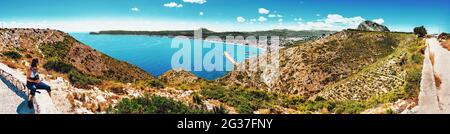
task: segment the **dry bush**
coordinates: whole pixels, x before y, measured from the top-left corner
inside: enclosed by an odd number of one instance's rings
[[[74,93],[68,93],[66,97],[68,100],[71,106],[71,108],[74,108],[75,104],[75,98],[73,94]]]
[[[435,83],[436,87],[440,87],[441,83],[442,85],[442,80],[440,78],[437,74],[434,74]]]
[[[100,84],[100,89],[104,89],[103,90],[114,92],[113,93],[121,95],[126,94],[127,85],[122,83],[112,82],[103,82],[101,86]]]
[[[450,50],[450,39],[449,39],[445,41],[444,41],[441,43],[442,47],[448,50],[449,52]]]
[[[430,53],[430,60],[432,65],[434,66],[435,62],[435,54],[434,53]]]
[[[425,54],[426,46],[422,46],[420,49],[421,54],[424,55]]]
[[[9,67],[15,69],[19,68],[18,67],[16,63],[8,61],[4,61],[3,63]]]

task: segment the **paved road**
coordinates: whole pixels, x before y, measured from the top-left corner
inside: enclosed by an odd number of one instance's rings
[[[7,81],[3,78],[0,77],[0,114],[29,114],[34,113],[33,109],[29,109],[27,106],[27,98],[26,94],[20,91]]]
[[[430,52],[431,52],[435,54],[435,58],[434,71],[435,75],[439,76],[442,82],[440,86],[436,88],[438,89],[437,90],[439,101],[439,105],[443,112],[446,113],[450,113],[450,51],[449,51],[441,46],[437,40],[438,39],[432,38],[434,39],[429,39],[428,41],[430,45]]]
[[[439,113],[450,113],[450,52],[447,50],[441,47],[437,39],[436,38],[426,39],[427,47],[425,51],[425,56],[422,73],[421,90],[419,96],[419,105],[418,113],[426,114]],[[434,78],[435,75],[440,77],[442,84],[438,87],[436,86],[436,82]],[[431,64],[430,57],[431,52],[436,56],[434,56],[435,64],[433,65]]]

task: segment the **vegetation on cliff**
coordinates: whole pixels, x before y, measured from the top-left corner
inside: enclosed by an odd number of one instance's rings
[[[107,111],[108,113],[121,114],[204,114],[211,113],[211,112],[203,109],[199,109],[192,107],[190,107],[181,102],[170,99],[165,97],[157,96],[151,96],[145,95],[147,96],[131,99],[124,98],[118,105],[113,108],[109,108]]]
[[[271,108],[271,104],[274,99],[277,97],[272,94],[265,91],[253,89],[245,89],[241,87],[228,87],[216,85],[210,85],[208,86],[203,88],[200,93],[208,98],[215,99],[223,102],[234,107],[238,113],[248,114],[252,114],[254,110],[255,111],[262,108]]]

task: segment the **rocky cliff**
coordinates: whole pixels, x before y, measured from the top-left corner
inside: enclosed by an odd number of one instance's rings
[[[365,21],[359,24],[357,29],[359,30],[366,31],[378,31],[387,32],[391,31],[385,26],[371,21]]]

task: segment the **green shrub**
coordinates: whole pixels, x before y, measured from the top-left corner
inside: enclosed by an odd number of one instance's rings
[[[3,55],[9,58],[15,59],[19,59],[22,58],[22,55],[14,51],[6,51],[8,52],[3,52]]]
[[[413,83],[420,84],[421,78],[421,74],[422,74],[420,69],[409,69],[408,71],[407,69],[406,81]]]
[[[335,106],[334,111],[336,113],[354,114],[358,114],[362,112],[367,108],[363,102],[355,101],[343,101],[345,102],[341,102]]]
[[[78,87],[83,87],[83,88],[88,86],[89,85],[94,85],[100,83],[100,80],[94,77],[88,76],[73,69],[69,71],[68,76],[71,83]]]
[[[217,107],[214,107],[213,109],[213,113],[216,114],[228,114],[229,112],[224,106],[223,104]]]
[[[161,81],[158,79],[148,79],[150,80],[146,80],[144,85],[147,86],[149,86],[161,89],[165,87],[165,84]]]
[[[250,106],[246,104],[240,104],[242,105],[237,105],[237,107],[235,108],[238,113],[245,114],[253,114],[254,109]]]
[[[202,99],[203,101],[202,97],[197,94],[194,94],[192,97],[194,103],[200,105],[202,105],[203,104]]]
[[[422,54],[418,53],[413,53],[409,58],[409,63],[418,64],[422,64],[424,57]]]
[[[29,59],[33,57],[29,54],[26,54],[25,57]]]
[[[70,48],[71,47],[69,42],[68,39],[64,39],[64,41],[60,42],[53,43],[49,44],[44,44],[40,47],[39,47],[45,56],[49,58],[54,57],[63,57],[69,52]]]
[[[218,99],[225,98],[226,96],[225,89],[226,91],[226,89],[220,86],[208,86],[210,87],[206,87],[208,88],[201,91],[201,93],[202,95],[207,96],[214,99]]]
[[[293,95],[295,96],[289,96],[285,99],[283,101],[282,106],[286,107],[290,107],[295,106],[299,104],[304,103],[307,99],[306,97],[297,95]]]
[[[395,114],[395,113],[390,107],[387,111],[386,109],[386,114]]]
[[[403,90],[406,92],[406,98],[417,97],[420,90],[420,83],[422,75],[421,71],[420,66],[416,67],[412,67],[407,69],[406,71],[405,86]]]
[[[425,37],[425,36],[427,33],[427,31],[424,26],[419,26],[421,27],[415,27],[413,31],[418,37]]]
[[[71,71],[71,70],[75,68],[70,64],[66,64],[68,63],[63,62],[57,58],[51,58],[44,64],[44,68],[48,70],[53,70],[57,72],[63,73],[67,73]]]
[[[249,114],[258,109],[268,107],[273,100],[273,95],[264,91],[253,89],[244,89],[240,87],[231,87],[227,88],[222,86],[215,85],[212,85],[208,86],[200,92],[202,95],[210,98],[218,100],[236,108],[236,112],[242,113]]]
[[[297,106],[297,110],[301,111],[302,112],[317,112],[325,108],[325,109],[329,110],[329,111],[334,109],[336,105],[334,102],[330,101],[323,100],[317,101],[312,101],[308,100],[303,103],[302,103]]]
[[[119,102],[119,103],[116,107],[108,109],[107,111],[108,113],[123,114],[204,114],[211,113],[211,112],[204,110],[192,108],[186,105],[181,102],[175,101],[166,97],[156,96],[155,95],[151,96],[145,95],[147,96],[132,99],[128,99],[126,98]]]
[[[177,90],[181,90],[186,91],[194,89],[191,87],[193,86],[189,86],[185,84],[182,84],[176,87]]]

